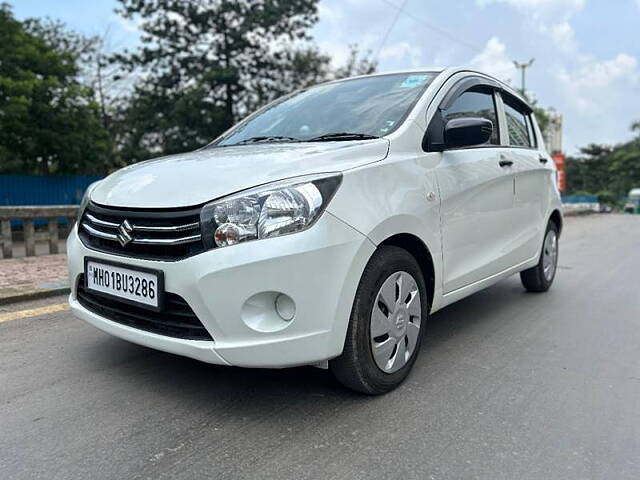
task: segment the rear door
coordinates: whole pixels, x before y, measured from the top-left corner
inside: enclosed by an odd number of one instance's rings
[[[513,249],[513,263],[517,264],[530,259],[539,254],[546,225],[546,217],[549,207],[550,192],[553,187],[553,178],[554,172],[552,161],[546,152],[538,149],[538,142],[534,125],[533,112],[519,100],[505,92],[499,96],[504,110],[508,148],[505,153],[512,162],[515,175],[514,222],[514,235],[511,240]]]
[[[504,149],[501,145],[501,134],[499,126],[496,94],[492,87],[480,85],[463,92],[445,109],[440,108],[443,124],[452,118],[479,117],[490,119],[495,127],[489,143],[472,147],[445,150],[436,169],[441,196],[441,226],[443,249],[443,289],[445,294],[484,279],[511,266],[509,256],[512,224],[514,201],[514,171],[503,158]]]

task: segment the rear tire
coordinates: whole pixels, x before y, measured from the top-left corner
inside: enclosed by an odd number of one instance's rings
[[[552,284],[556,274],[559,249],[558,240],[558,227],[553,221],[549,221],[545,234],[540,259],[537,265],[520,273],[522,284],[527,291],[536,293],[545,292],[549,289]]]
[[[372,395],[386,393],[401,384],[409,373],[418,355],[428,314],[428,300],[425,282],[419,266],[414,257],[404,249],[393,246],[382,246],[374,254],[365,268],[354,300],[343,352],[340,356],[330,361],[329,368],[337,380],[345,386],[356,391]]]

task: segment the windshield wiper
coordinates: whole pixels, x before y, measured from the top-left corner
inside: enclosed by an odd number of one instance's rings
[[[332,141],[366,140],[371,139],[377,139],[381,137],[376,136],[362,133],[340,132],[335,133],[330,133],[315,137],[305,141],[311,142]]]
[[[299,142],[300,140],[296,138],[292,137],[282,136],[255,136],[238,142],[232,145],[239,145],[255,143],[283,142]]]

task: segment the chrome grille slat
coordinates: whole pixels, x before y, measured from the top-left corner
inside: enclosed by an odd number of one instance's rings
[[[114,234],[109,233],[98,230],[85,223],[82,223],[82,228],[92,235],[100,238],[113,241],[117,241],[117,236]]]
[[[135,244],[146,245],[177,245],[195,242],[201,240],[201,234],[173,239],[164,239],[136,238],[131,242]]]
[[[132,257],[167,260],[177,260],[205,251],[200,230],[199,208],[182,209],[152,210],[109,208],[90,203],[83,215],[80,224],[81,239],[88,247],[103,251]]]
[[[150,238],[135,238],[132,242],[133,244],[148,245],[177,245],[199,241],[201,240],[201,234],[191,236],[172,239],[172,238],[163,239],[161,238],[154,239]],[[118,239],[117,235],[98,230],[84,223],[81,225],[86,231],[95,236],[108,240],[116,242]]]
[[[92,223],[99,226],[111,228],[116,228],[120,225],[119,224],[99,219],[95,217],[89,213],[86,213],[86,218]]]
[[[134,231],[149,232],[179,232],[192,230],[196,229],[200,226],[198,222],[194,222],[188,224],[172,226],[160,226],[140,225],[133,223],[131,226]],[[100,219],[89,213],[86,213],[86,218],[92,223],[99,226],[115,229],[119,227],[118,223],[111,222]]]
[[[193,230],[200,227],[200,225],[198,222],[194,222],[194,223],[182,225],[174,226],[150,226],[144,225],[132,224],[133,231],[156,232],[180,232],[184,231]]]

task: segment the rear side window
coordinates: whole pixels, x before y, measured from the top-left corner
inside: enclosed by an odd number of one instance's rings
[[[506,96],[504,99],[504,109],[506,118],[509,141],[509,146],[528,147],[532,147],[534,143],[531,134],[531,127],[528,112],[526,112],[518,105],[519,104]]]
[[[527,115],[527,120],[529,135],[530,142],[532,147],[537,147],[537,145],[535,133],[535,129],[533,123],[533,119],[532,114]]]
[[[471,91],[467,91],[458,97],[450,107],[442,112],[444,123],[452,119],[468,117],[484,118],[490,120],[493,125],[493,132],[488,144],[499,145],[499,141],[498,124],[496,110],[493,94],[489,92]]]

